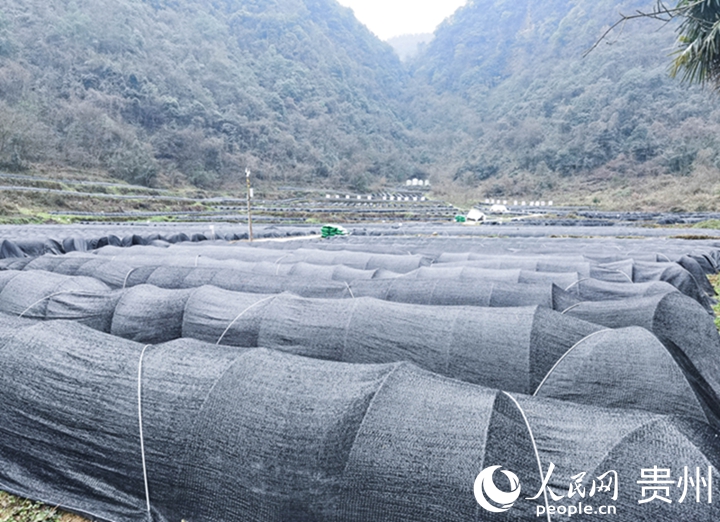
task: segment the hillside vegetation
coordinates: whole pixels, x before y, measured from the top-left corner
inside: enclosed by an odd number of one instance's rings
[[[5,0],[0,10],[0,167],[17,170],[32,162],[52,162],[82,168],[100,168],[130,182],[153,183],[159,175],[165,183],[188,181],[201,187],[214,187],[251,167],[262,180],[322,183],[331,178],[362,188],[367,176],[407,176],[411,164],[406,158],[407,133],[393,110],[407,75],[390,46],[376,39],[348,10],[332,0],[70,0]]]
[[[354,18],[352,11],[330,0],[5,0],[0,8],[0,169],[72,169],[158,187],[193,186],[212,190],[242,187],[246,166],[266,186],[343,187],[358,191],[394,186],[410,177],[430,178],[439,197],[469,200],[484,197],[562,198],[571,203],[714,210],[720,189],[720,113],[716,94],[673,81],[667,73],[675,37],[672,27],[639,20],[616,32],[585,58],[583,54],[620,15],[652,6],[651,0],[472,0],[443,23],[415,57],[403,63],[390,45],[380,41]]]
[[[393,37],[387,40],[387,43],[391,45],[401,60],[406,61],[416,56],[420,51],[433,37],[433,33],[420,33],[416,34],[409,34]]]
[[[434,39],[413,63],[416,89],[421,90],[430,85],[434,94],[435,114],[448,114],[444,107],[465,103],[471,110],[455,122],[455,133],[447,142],[455,144],[446,161],[445,178],[465,187],[481,186],[480,193],[490,196],[537,196],[555,194],[557,199],[567,191],[590,195],[595,191],[621,202],[643,200],[650,206],[663,202],[673,207],[673,193],[682,207],[692,207],[692,194],[679,192],[704,186],[703,193],[717,197],[720,156],[720,107],[716,94],[672,80],[667,71],[675,37],[674,29],[650,20],[636,21],[615,32],[584,58],[583,54],[620,15],[648,6],[648,1],[517,0],[512,3],[500,0],[472,0],[439,28]],[[704,208],[716,204],[701,197],[696,204]],[[435,125],[430,119],[422,124],[429,130]],[[589,204],[597,195],[585,198]]]

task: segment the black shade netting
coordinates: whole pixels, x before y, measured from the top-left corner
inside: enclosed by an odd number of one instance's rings
[[[566,314],[612,328],[619,328],[632,325],[641,326],[653,333],[666,347],[688,376],[697,396],[701,398],[708,415],[720,419],[719,405],[720,383],[720,339],[713,320],[696,301],[678,292],[674,292],[662,295],[608,302],[585,302],[568,308]]]
[[[325,359],[357,363],[411,361],[426,369],[466,381],[530,394],[561,355],[582,338],[599,329],[596,325],[571,319],[553,311],[539,307],[494,308],[430,306],[393,303],[370,298],[343,300],[307,299],[285,294],[266,296],[233,293],[212,287],[203,287],[194,291],[186,302],[182,336],[237,346],[259,346],[282,349],[288,345],[295,351],[300,346],[305,347],[304,355]]]
[[[401,276],[401,278],[420,279],[453,279],[466,281],[470,284],[478,283],[483,281],[529,283],[553,283],[565,288],[578,281],[579,275],[574,272],[536,272],[527,270],[507,268],[499,268],[495,269],[460,266],[433,265],[429,267],[423,267]]]
[[[641,410],[665,414],[674,414],[716,424],[716,419],[706,414],[702,397],[697,396],[690,381],[693,375],[686,375],[666,347],[651,333],[641,327],[629,327],[615,330],[611,329],[599,331],[584,338],[574,346],[555,364],[535,391],[534,395],[599,406]]]
[[[579,280],[570,286],[565,288],[566,291],[576,296],[580,301],[595,301],[618,300],[664,294],[678,291],[675,287],[668,283],[661,281],[628,284],[624,283],[610,282],[591,278]]]
[[[75,267],[74,274],[95,277],[114,288],[119,288],[147,284],[169,289],[190,288],[208,285],[240,292],[273,294],[286,291],[304,297],[342,298],[363,296],[398,302],[435,305],[506,306],[539,305],[561,311],[578,302],[579,290],[572,285],[568,293],[552,283],[499,283],[492,281],[482,281],[475,285],[449,279],[427,279],[408,280],[404,278],[357,280],[348,283],[320,278],[291,275],[259,275],[233,269],[171,266],[131,267],[125,263],[92,258]],[[56,262],[55,266],[43,266],[53,271],[65,265]],[[629,285],[617,285],[624,289]],[[667,285],[674,292],[674,287]],[[611,283],[598,282],[607,285]]]
[[[431,259],[421,255],[413,254],[400,255],[346,251],[331,251],[300,248],[290,252],[280,250],[256,248],[246,248],[241,245],[223,244],[205,244],[201,245],[177,244],[165,249],[148,246],[137,246],[125,249],[114,247],[108,247],[98,250],[98,255],[125,256],[159,256],[190,257],[199,255],[216,260],[229,260],[247,262],[266,262],[280,264],[308,263],[314,265],[340,265],[363,270],[383,269],[399,273],[404,273],[430,264]]]
[[[643,283],[657,281],[663,281],[670,284],[686,295],[694,299],[708,310],[712,311],[712,301],[692,274],[677,263],[661,263],[639,262],[628,260],[613,263],[595,266],[591,272],[591,277],[611,282],[630,282]]]
[[[561,493],[577,472],[588,472],[582,483],[589,488],[592,478],[612,468],[625,484],[633,483],[640,468],[658,464],[676,470],[684,466],[718,466],[716,433],[706,425],[653,414],[601,408],[507,394],[433,375],[405,363],[382,365],[354,365],[309,359],[265,350],[228,349],[184,339],[161,345],[147,346],[109,336],[71,322],[29,324],[3,317],[0,321],[0,367],[6,377],[0,383],[0,449],[0,482],[6,490],[104,520],[121,522],[147,519],[140,431],[140,419],[153,521],[347,521],[490,520],[473,499],[472,485],[480,469],[499,464],[516,473],[527,496],[540,489],[539,462],[545,474],[551,462],[556,466],[548,485]],[[620,489],[616,519],[623,521],[716,520],[719,514],[714,504],[638,506],[639,488]],[[538,502],[522,497],[513,508],[491,520],[520,521],[534,519]]]

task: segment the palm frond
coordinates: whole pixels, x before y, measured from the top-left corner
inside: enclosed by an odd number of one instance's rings
[[[713,83],[716,88],[720,88],[720,0],[680,0],[675,8],[676,16],[683,20],[678,29],[679,34],[678,41],[679,48],[676,52],[671,69],[671,74],[689,83]]]

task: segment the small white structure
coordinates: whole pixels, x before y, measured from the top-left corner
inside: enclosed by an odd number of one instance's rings
[[[485,204],[489,204],[490,202],[490,200],[486,198],[484,202]]]
[[[424,185],[426,186],[430,186],[430,182],[429,180],[425,180]]]
[[[412,184],[412,180],[407,180],[406,182],[406,186],[411,186]]]
[[[340,195],[338,193],[336,196],[335,194],[335,199],[340,199]]]
[[[326,194],[326,199],[330,199],[331,197],[331,195],[330,194]]]
[[[507,205],[508,203],[508,201],[507,200],[503,200],[502,203],[503,205]]]
[[[372,195],[368,195],[367,198],[367,200],[371,200],[373,199]]]
[[[548,202],[548,206],[553,206],[553,202],[552,200]]]
[[[391,200],[389,201],[393,201],[395,200],[395,196],[391,195],[389,199]]]
[[[518,206],[518,202],[519,201],[515,200],[514,199],[513,206]]]
[[[417,186],[421,183],[419,179],[415,178],[413,178],[412,181],[412,186]]]
[[[541,201],[540,204],[540,206],[546,206],[546,202],[545,201]]]
[[[521,206],[525,206],[527,205],[526,201],[522,201],[521,204]]]
[[[490,211],[490,212],[497,213],[507,213],[508,211],[507,207],[504,205],[499,204],[495,204],[491,206]]]
[[[466,217],[467,222],[468,221],[481,222],[485,220],[485,214],[483,213],[479,210],[475,208],[471,208]]]
[[[357,195],[356,198],[358,200],[362,199],[363,198],[359,195]]]
[[[420,201],[426,201],[426,197],[422,196],[420,199]]]
[[[346,195],[345,198],[346,199],[350,199],[350,195]]]

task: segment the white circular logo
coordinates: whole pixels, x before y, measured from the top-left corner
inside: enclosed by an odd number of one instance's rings
[[[501,468],[501,466],[492,466],[483,470],[477,477],[474,483],[474,494],[477,501],[484,509],[490,512],[499,513],[505,512],[509,510],[520,496],[521,488],[518,477],[513,472],[506,470],[500,470],[508,479],[510,483],[511,491],[507,492],[500,490],[495,484],[493,480],[493,475],[495,471]]]

